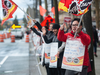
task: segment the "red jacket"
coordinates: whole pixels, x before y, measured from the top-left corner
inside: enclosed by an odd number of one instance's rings
[[[85,44],[85,49],[84,60],[83,64],[84,66],[88,66],[89,62],[89,58],[88,49],[88,45],[90,44],[91,40],[89,35],[84,33],[81,31],[78,35],[80,36],[76,36],[76,38],[80,38],[82,43],[83,43],[84,46]],[[57,39],[58,37],[59,42],[60,41],[66,42],[68,36],[74,37],[73,31],[70,32],[72,33],[65,33],[64,35],[64,31],[59,29]]]

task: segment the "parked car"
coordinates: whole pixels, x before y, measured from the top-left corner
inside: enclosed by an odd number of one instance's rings
[[[21,29],[12,29],[11,31],[11,35],[15,35],[16,38],[21,38],[22,40],[23,35],[23,31],[22,33]]]

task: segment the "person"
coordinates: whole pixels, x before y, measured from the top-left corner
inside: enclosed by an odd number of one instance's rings
[[[38,35],[35,33],[33,33],[33,40],[32,41],[34,46],[34,50],[36,50],[41,44],[41,37],[40,36],[42,35]],[[37,27],[36,29],[38,33],[40,32]]]
[[[87,71],[89,64],[88,66],[89,62],[89,58],[88,49],[88,45],[90,44],[91,40],[89,35],[82,32],[82,21],[79,27],[78,26],[78,25],[80,21],[80,19],[78,18],[74,18],[71,23],[72,31],[69,33],[65,33],[64,35],[64,25],[61,26],[58,32],[58,36],[57,37],[59,41],[67,42],[65,41],[69,38],[67,37],[74,37],[75,32],[77,31],[77,33],[76,38],[77,38],[81,39],[81,43],[85,46],[85,51],[83,64],[82,71],[80,72],[75,71],[71,70],[68,70],[66,69],[65,75],[79,75],[77,74],[83,75],[87,75]]]
[[[71,25],[69,21],[66,26],[65,22],[64,25],[64,33],[72,32],[71,31]],[[59,54],[64,50],[66,43],[67,42],[63,42],[61,46],[59,48],[57,54],[58,59],[59,58]]]
[[[47,26],[44,26],[43,27],[40,25],[40,23],[33,19],[33,21],[38,28],[38,30],[35,29],[34,26],[31,26],[31,28],[30,28],[33,32],[36,33],[36,35],[40,36],[42,40],[45,42],[42,38],[43,33],[42,32],[43,32],[43,30],[48,30],[48,27]],[[47,64],[45,64],[45,61],[43,57],[43,63],[42,64],[43,66],[45,66],[46,69],[47,75],[51,75],[49,70],[49,64],[47,63]],[[40,30],[38,31],[38,30]],[[41,41],[40,41],[41,42]]]
[[[50,27],[46,29],[46,35],[48,39],[52,39],[54,35],[53,34],[52,28],[53,24],[52,22],[49,26]],[[34,19],[33,20],[33,21],[40,31],[41,31],[42,27],[39,22]],[[45,27],[47,27],[46,25]],[[48,31],[48,29],[49,29],[49,30]]]
[[[53,38],[48,38],[46,35],[46,30],[43,31],[43,36],[46,43],[58,42],[56,43],[58,43],[58,47],[60,47],[62,43],[62,42],[57,39],[58,30],[60,27],[60,25],[58,24],[53,24],[52,30],[53,28],[53,35],[52,33]],[[50,68],[51,75],[64,75],[65,71],[65,69],[61,69],[62,58],[63,56],[63,51],[62,51],[59,56],[57,63],[57,68]]]
[[[67,22],[67,26],[64,22],[64,33],[67,33],[71,31],[71,26],[70,22]]]
[[[93,27],[93,43],[94,53],[95,57],[99,57],[97,55],[97,48],[98,38],[98,34],[96,28],[97,27]]]
[[[51,23],[49,26],[49,31],[50,31],[54,30],[52,28],[54,23]]]
[[[54,37],[52,29],[53,24],[52,22],[49,26],[49,32],[47,26],[43,26],[47,28],[46,29],[41,26],[39,22],[34,19],[33,20],[33,21],[40,31],[43,30],[46,30],[46,35],[48,39],[52,39]],[[50,71],[49,64],[50,63],[46,63],[46,64],[45,63],[45,59],[43,59],[43,67],[45,65],[45,66],[46,67],[47,75],[52,75]],[[31,27],[34,28],[34,27],[35,26]],[[44,29],[42,29],[42,28],[43,28]],[[44,31],[42,31],[42,32],[43,32]],[[45,39],[45,38],[44,37],[44,39]]]

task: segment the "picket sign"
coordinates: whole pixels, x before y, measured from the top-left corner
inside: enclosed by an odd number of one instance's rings
[[[66,44],[65,48],[64,53],[62,64],[62,68],[75,71],[81,72],[82,71],[82,67],[84,58],[85,46],[81,43],[81,39],[79,38],[68,37],[67,41],[66,39]]]
[[[42,46],[44,46],[45,58],[45,64],[49,63],[50,61],[50,55],[51,43],[50,44],[46,44],[46,43]]]
[[[41,58],[40,64],[42,65],[44,56],[44,44],[43,42],[42,47]]]
[[[57,57],[58,47],[58,43],[51,43],[49,44],[43,43],[42,51],[41,58],[41,64],[43,62],[43,58],[45,55],[45,64],[49,63],[49,67],[52,68],[57,68]]]
[[[57,57],[58,47],[58,43],[51,43],[50,56],[50,62],[49,67],[52,68],[57,68]]]

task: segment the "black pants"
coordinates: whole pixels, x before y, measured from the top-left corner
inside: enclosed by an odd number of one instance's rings
[[[58,67],[57,69],[58,73],[58,75],[65,75],[65,71],[67,70],[60,68],[62,67]]]
[[[87,75],[88,66],[83,66],[82,71],[83,72],[79,72],[70,70],[66,70],[65,75]]]
[[[50,71],[49,64],[45,64],[45,68],[46,68],[47,75],[52,75]]]
[[[58,75],[58,71],[57,68],[50,68],[50,74],[53,75]]]

